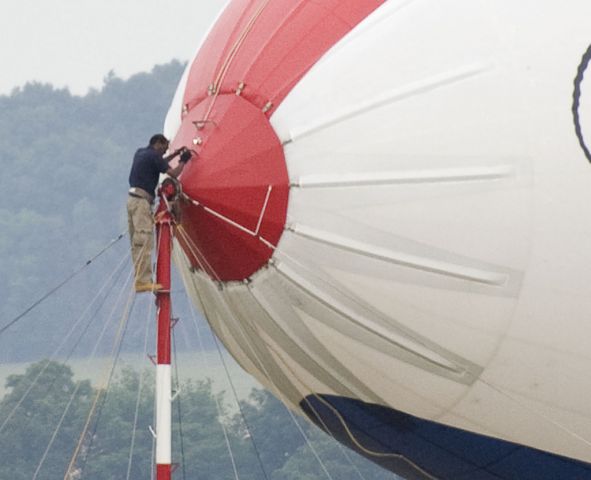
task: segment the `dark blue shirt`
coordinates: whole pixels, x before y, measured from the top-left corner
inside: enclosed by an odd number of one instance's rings
[[[153,147],[145,147],[137,150],[134,156],[133,162],[129,177],[129,181],[130,187],[136,187],[142,189],[153,196],[158,183],[160,173],[166,173],[169,167],[168,163],[163,158]]]

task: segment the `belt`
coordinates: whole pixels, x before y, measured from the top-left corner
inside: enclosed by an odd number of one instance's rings
[[[147,200],[151,205],[154,201],[154,197],[144,190],[140,188],[136,187],[133,187],[129,189],[128,194],[133,197],[135,198],[139,198]]]

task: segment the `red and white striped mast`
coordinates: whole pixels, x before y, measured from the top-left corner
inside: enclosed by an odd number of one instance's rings
[[[171,311],[171,260],[173,217],[169,209],[169,202],[173,200],[178,191],[176,183],[172,180],[166,179],[160,188],[159,193],[160,201],[155,218],[158,248],[157,253],[156,282],[164,287],[156,293],[157,299],[157,351],[156,374],[156,480],[170,480],[172,475],[172,399],[171,342],[171,330],[172,326]]]

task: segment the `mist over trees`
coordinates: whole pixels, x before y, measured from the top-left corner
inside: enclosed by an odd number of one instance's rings
[[[0,328],[75,270],[126,228],[125,202],[127,197],[128,175],[133,154],[138,147],[146,145],[151,134],[162,131],[163,121],[184,67],[179,61],[155,67],[150,73],[140,73],[124,81],[111,73],[105,79],[104,87],[99,91],[90,91],[86,96],[72,96],[67,89],[55,89],[51,85],[34,83],[15,90],[8,96],[0,96],[0,189],[5,200],[0,205]],[[0,341],[0,361],[32,360],[51,353],[45,347],[48,339],[56,339],[63,335],[60,325],[65,324],[95,295],[102,280],[111,272],[120,256],[128,247],[128,239],[123,239],[116,254],[99,260],[73,283],[10,329]]]

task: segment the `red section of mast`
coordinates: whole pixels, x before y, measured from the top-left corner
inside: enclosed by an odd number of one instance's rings
[[[171,466],[169,465],[157,465],[156,470],[156,479],[159,480],[170,480],[172,475],[171,472]]]
[[[170,295],[171,281],[171,265],[172,219],[171,215],[166,208],[166,203],[161,199],[160,204],[156,216],[157,242],[158,246],[156,274],[156,283],[162,285],[163,290],[157,293],[158,314],[157,323],[157,364],[171,364],[171,299]]]
[[[172,408],[171,343],[171,259],[173,218],[168,209],[167,197],[170,191],[170,185],[174,186],[174,182],[166,182],[160,189],[160,203],[155,217],[157,233],[157,256],[156,283],[162,285],[162,289],[156,293],[158,309],[157,316],[157,352],[156,399],[156,480],[170,480],[172,473]]]

